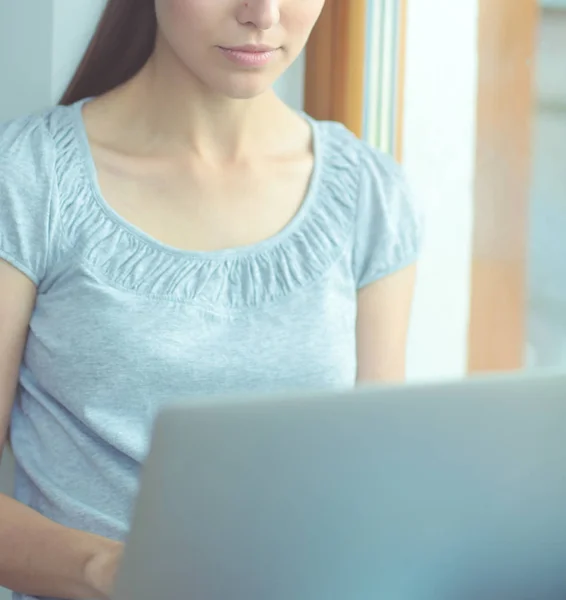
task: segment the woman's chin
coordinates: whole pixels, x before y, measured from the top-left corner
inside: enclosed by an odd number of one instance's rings
[[[257,97],[272,89],[277,78],[272,74],[257,72],[245,73],[231,74],[228,76],[220,77],[213,81],[209,81],[209,88],[214,92],[225,96],[232,99],[249,100]]]

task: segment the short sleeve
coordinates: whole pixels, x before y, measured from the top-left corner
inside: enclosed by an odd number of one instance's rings
[[[402,168],[389,156],[373,148],[366,144],[362,144],[360,162],[360,184],[358,196],[358,207],[356,235],[354,250],[354,268],[358,290],[417,261],[423,237],[423,214],[416,202]]]
[[[34,116],[19,119],[0,125],[0,257],[19,270],[38,286],[44,277],[48,268],[52,233],[52,207],[55,191],[54,164],[54,150],[51,136],[41,116]]]

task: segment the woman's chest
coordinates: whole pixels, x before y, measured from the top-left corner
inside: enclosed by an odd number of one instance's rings
[[[128,414],[133,408],[142,414],[152,413],[164,403],[188,398],[246,392],[274,392],[294,388],[319,389],[348,386],[354,384],[356,367],[355,328],[356,311],[355,290],[342,283],[339,274],[331,271],[324,280],[267,305],[229,311],[206,309],[196,304],[157,301],[105,286],[85,273],[79,274],[62,287],[40,297],[32,321],[26,356],[26,364],[42,388],[74,412],[80,412],[86,405],[95,405],[97,410],[109,410],[122,405]]]

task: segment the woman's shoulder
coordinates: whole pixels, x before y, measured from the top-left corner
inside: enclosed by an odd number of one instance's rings
[[[4,211],[36,210],[40,208],[39,204],[44,203],[50,194],[48,190],[52,187],[56,152],[54,140],[49,127],[50,110],[19,117],[0,123],[0,196]]]
[[[54,106],[29,114],[0,122],[0,191],[5,197],[14,194],[33,197],[38,201],[46,195],[38,193],[54,186],[59,187],[60,179],[69,179],[66,175],[75,173],[76,151],[74,146],[75,132],[73,117],[73,112],[76,106]]]
[[[0,122],[0,164],[2,164],[2,173],[5,174],[4,167],[9,167],[11,162],[16,161],[20,161],[25,157],[33,161],[34,155],[43,153],[44,146],[49,145],[49,135],[46,127],[45,116],[43,113],[36,113],[14,118],[6,121]]]
[[[0,144],[13,143],[19,140],[28,140],[30,135],[41,136],[47,140],[52,136],[51,131],[54,120],[61,117],[61,114],[68,111],[69,107],[56,105],[40,109],[7,119],[0,120]]]
[[[376,183],[381,182],[395,184],[405,184],[406,178],[402,166],[389,154],[373,146],[356,135],[342,123],[335,121],[311,119],[323,140],[327,159],[337,161],[352,170],[361,183],[365,181]]]
[[[403,167],[393,157],[359,138],[341,123],[330,121],[315,121],[323,142],[326,177],[330,186],[340,191],[341,201],[351,204],[355,212],[354,264],[359,286],[362,287],[413,262],[419,254],[423,235],[423,211],[413,192]]]
[[[57,144],[55,134],[62,115],[68,109],[64,107],[53,107],[0,122],[0,171],[5,183],[6,176],[11,179],[34,172],[52,168],[55,157]]]
[[[53,125],[61,108],[55,108],[8,120],[0,124],[0,256],[21,270],[38,284],[46,270],[50,242],[53,238],[56,209],[57,187],[56,172],[57,146],[53,133]]]
[[[404,167],[392,156],[357,136],[343,124],[335,121],[314,121],[320,140],[321,152],[324,165],[325,177],[336,186],[344,188],[356,205],[358,212],[378,208],[385,209],[387,205],[399,205],[400,197],[409,204],[406,208],[411,209],[415,200]]]

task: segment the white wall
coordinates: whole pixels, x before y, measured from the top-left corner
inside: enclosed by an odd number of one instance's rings
[[[105,4],[105,0],[90,0],[86,2],[74,0],[51,0],[54,6],[52,26],[53,34],[52,59],[52,95],[53,103],[56,103],[63,93],[66,86],[73,74],[84,52]]]
[[[52,29],[47,24],[51,23],[53,15],[53,7],[51,2],[46,0],[0,0],[0,121],[5,120],[17,115],[34,111],[51,103],[51,76],[52,60],[51,56],[52,38]]]
[[[409,0],[406,97],[404,144],[405,148],[405,166],[417,197],[424,203],[427,215],[427,234],[418,277],[413,320],[408,349],[408,374],[410,379],[425,380],[463,377],[466,373],[469,312],[471,285],[470,280],[473,216],[473,183],[475,159],[475,140],[478,56],[477,52],[478,0]]]

